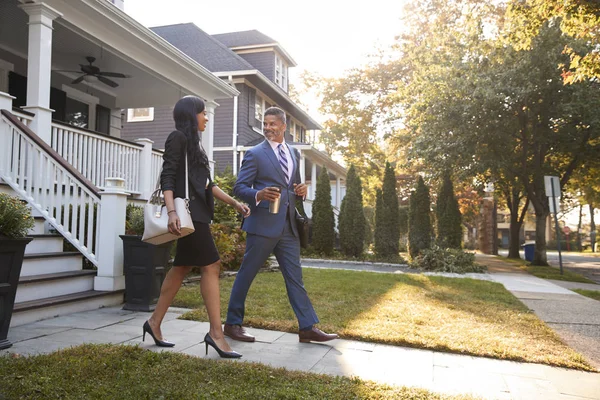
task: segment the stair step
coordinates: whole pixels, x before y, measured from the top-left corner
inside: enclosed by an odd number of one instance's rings
[[[93,290],[96,271],[92,270],[82,270],[78,271],[29,276],[20,278],[16,294],[15,303],[20,303],[37,300],[41,300],[53,297],[71,294]]]
[[[58,253],[44,253],[26,254],[24,257],[23,264],[20,276],[22,277],[26,276],[50,274],[63,272],[78,271],[82,269],[83,256],[77,252],[62,252]]]
[[[55,253],[63,251],[63,245],[64,241],[62,235],[52,234],[32,234],[27,236],[34,238],[34,240],[28,244],[25,250],[25,254],[48,253]]]
[[[34,217],[34,227],[29,231],[30,235],[41,235],[46,233],[46,222],[44,217]]]
[[[41,300],[36,300],[15,304],[10,326],[13,327],[30,323],[45,319],[77,312],[88,311],[104,307],[119,305],[123,303],[124,290],[111,292],[90,290],[89,291],[66,295],[53,297]]]

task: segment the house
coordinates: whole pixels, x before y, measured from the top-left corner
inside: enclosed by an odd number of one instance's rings
[[[187,23],[151,28],[159,35],[237,90],[239,94],[231,98],[216,99],[217,106],[214,115],[214,135],[203,135],[203,145],[218,174],[228,169],[237,174],[245,151],[264,140],[262,129],[263,113],[268,107],[275,105],[283,109],[287,115],[286,141],[301,152],[300,169],[302,180],[309,185],[309,193],[304,207],[310,218],[316,187],[317,177],[324,165],[329,171],[332,189],[332,204],[337,217],[345,189],[346,169],[341,166],[311,144],[315,131],[323,128],[297,104],[289,97],[289,68],[296,66],[296,62],[277,41],[256,30],[220,34],[211,36],[192,23]],[[128,110],[121,137],[133,140],[142,137],[150,138],[160,148],[174,127],[171,114],[173,106],[161,107],[156,104],[146,120],[136,118],[137,110]]]
[[[152,31],[144,27],[123,11],[123,1],[91,0],[76,1],[52,0],[5,0],[0,3],[0,190],[19,196],[31,206],[37,224],[31,233],[35,239],[28,245],[18,286],[13,326],[69,312],[81,311],[122,302],[124,285],[122,244],[119,235],[124,233],[127,201],[147,199],[152,191],[162,164],[162,152],[154,148],[151,140],[126,141],[121,128],[122,109],[142,110],[131,117],[144,118],[143,109],[172,105],[183,95],[194,94],[207,100],[207,110],[213,122],[217,99],[224,103],[240,97],[238,90]],[[6,276],[0,276],[0,307],[5,307]],[[210,124],[205,135],[212,138],[213,132]],[[63,242],[67,242],[73,251],[64,251]],[[83,269],[84,261],[91,268]]]

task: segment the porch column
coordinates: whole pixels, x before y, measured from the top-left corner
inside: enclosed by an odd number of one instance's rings
[[[312,162],[311,175],[311,182],[310,199],[314,201],[316,193],[317,175],[317,167],[316,163]]]
[[[339,177],[336,177],[336,205],[339,209],[341,206],[341,177],[337,176]]]
[[[12,111],[12,103],[15,98],[7,93],[0,91],[0,110],[5,109],[5,110]]]
[[[215,109],[219,104],[213,101],[206,101],[205,105],[207,113],[208,121],[207,126],[205,131],[202,135],[202,144],[208,156],[209,160],[214,161],[214,156],[213,152],[214,144],[214,121]],[[211,168],[211,174],[214,178],[214,168]]]
[[[101,218],[99,218],[98,263],[97,275],[94,280],[94,290],[101,291],[115,291],[125,289],[125,279],[123,271],[123,249],[122,242],[119,236],[125,233],[126,210],[128,193],[124,191],[125,185],[125,181],[121,178],[106,178],[105,189],[101,194],[101,201],[100,206]]]
[[[44,3],[30,3],[19,5],[29,16],[27,90],[27,106],[22,108],[34,113],[35,117],[29,127],[47,143],[51,144],[51,123],[53,110],[49,109],[50,99],[52,42],[53,20],[63,15]]]
[[[152,144],[155,143],[151,140],[146,138],[141,138],[136,140],[136,142],[144,146],[141,155],[139,162],[139,171],[145,171],[139,174],[139,186],[141,193],[141,198],[145,199],[149,199],[153,191],[154,191],[156,182],[151,182],[151,173],[148,172],[152,170]]]
[[[306,175],[305,171],[306,165],[306,158],[302,153],[300,150],[300,156],[301,154],[299,169],[300,167],[301,182],[304,183],[306,182],[305,175]]]

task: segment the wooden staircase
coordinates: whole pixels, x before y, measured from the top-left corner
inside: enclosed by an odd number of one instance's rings
[[[95,269],[83,269],[84,263],[84,258],[80,252],[63,252],[64,240],[60,234],[54,233],[42,216],[35,216],[36,213],[33,209],[35,224],[29,235],[33,240],[27,245],[19,281],[11,324],[12,327],[71,313],[96,309],[102,307],[122,304],[124,291],[109,292],[95,291],[94,286]],[[0,182],[0,191],[16,196],[15,192],[6,184]]]

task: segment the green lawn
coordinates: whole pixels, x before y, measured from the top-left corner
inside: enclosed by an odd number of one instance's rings
[[[102,345],[85,345],[47,355],[13,358],[8,356],[0,357],[0,375],[2,379],[0,387],[0,399],[67,399],[242,399],[407,399],[425,400],[462,399],[472,399],[468,396],[449,396],[439,395],[420,389],[392,387],[359,380],[276,369],[259,364],[209,360],[168,352],[157,353],[134,346]]]
[[[510,259],[503,257],[499,257],[504,261],[517,266],[525,270],[532,275],[540,278],[547,279],[565,281],[585,283],[597,283],[579,274],[563,268],[563,274],[560,274],[560,269],[552,266],[532,266],[528,261],[522,260]]]
[[[321,321],[320,328],[326,331],[339,333],[343,338],[512,360],[534,362],[587,370],[593,369],[580,355],[565,345],[558,336],[500,284],[479,280],[406,274],[382,274],[352,271],[304,269],[305,285]],[[282,276],[279,272],[258,274],[251,288],[247,301],[245,324],[252,327],[292,332],[297,332],[297,323],[288,301]],[[183,315],[183,319],[207,321],[198,285],[190,285],[180,289],[173,306],[197,308]],[[233,279],[223,278],[221,286],[222,314],[224,320]]]
[[[572,290],[584,296],[600,301],[600,291],[592,290],[578,289],[574,289]]]

